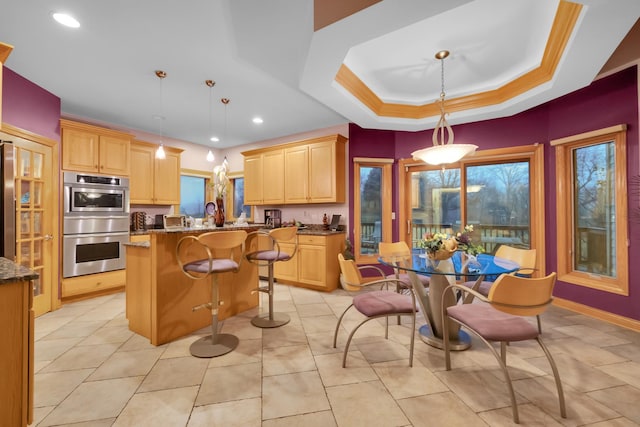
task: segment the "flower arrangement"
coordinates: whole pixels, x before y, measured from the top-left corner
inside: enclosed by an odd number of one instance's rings
[[[458,243],[456,239],[444,233],[426,233],[423,237],[417,244],[418,247],[425,249],[427,256],[438,259],[446,259],[452,256],[452,254],[458,249]]]
[[[213,170],[213,180],[212,185],[214,192],[214,198],[224,198],[226,194],[227,188],[230,182],[227,173],[228,162],[225,156],[221,165],[215,166]]]
[[[477,255],[484,252],[484,247],[478,244],[474,244],[472,241],[472,234],[474,230],[473,225],[465,225],[463,232],[457,232],[455,239],[457,241],[457,245],[459,249],[470,255],[476,256]]]

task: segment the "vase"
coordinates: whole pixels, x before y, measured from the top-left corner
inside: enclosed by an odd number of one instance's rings
[[[214,222],[216,226],[216,227],[220,227],[224,226],[225,220],[224,206],[224,202],[223,198],[216,198],[216,209],[214,213]]]

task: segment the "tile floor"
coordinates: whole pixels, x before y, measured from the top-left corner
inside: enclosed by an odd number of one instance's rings
[[[469,350],[453,353],[453,370],[445,371],[442,351],[428,346],[417,338],[413,369],[408,367],[409,326],[391,326],[389,341],[383,338],[383,324],[374,322],[359,331],[349,353],[346,370],[341,367],[341,350],[347,335],[343,330],[336,350],[330,346],[337,317],[352,299],[343,289],[328,294],[277,284],[275,310],[288,313],[293,320],[284,327],[262,330],[249,324],[258,308],[225,321],[221,329],[241,338],[237,350],[214,359],[200,359],[189,356],[190,343],[207,332],[203,330],[157,348],[149,344],[148,340],[128,330],[125,313],[125,297],[122,293],[69,304],[36,320],[35,424],[39,426],[256,426],[271,427],[386,426],[503,426],[512,424],[508,393],[494,358],[477,340]],[[508,361],[519,403],[522,426],[640,426],[640,333],[635,332],[554,307],[542,316],[543,335],[559,367],[565,390],[568,418],[560,418],[555,388],[546,359],[535,343],[515,343],[510,346]],[[347,326],[354,326],[357,315],[347,317]]]

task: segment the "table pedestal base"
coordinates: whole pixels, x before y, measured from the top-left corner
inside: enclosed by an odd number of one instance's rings
[[[443,339],[438,337],[434,336],[430,327],[427,323],[419,328],[419,332],[421,340],[427,344],[440,349],[444,349]],[[459,351],[468,349],[471,345],[471,339],[469,335],[462,330],[458,330],[458,340],[450,340],[450,350],[455,351]]]

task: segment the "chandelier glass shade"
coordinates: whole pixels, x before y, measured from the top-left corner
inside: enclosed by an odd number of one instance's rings
[[[444,59],[449,56],[449,52],[445,50],[436,53],[435,57],[441,61],[441,82],[440,105],[440,118],[434,130],[432,138],[433,146],[418,150],[412,153],[413,160],[419,160],[432,165],[441,165],[454,163],[475,152],[478,147],[472,144],[454,144],[454,134],[452,129],[446,119],[445,105],[444,101],[445,97],[444,84]]]

